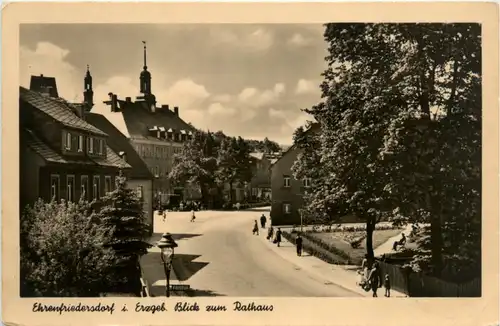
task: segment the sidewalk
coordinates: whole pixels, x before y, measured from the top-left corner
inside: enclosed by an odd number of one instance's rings
[[[322,260],[307,253],[301,257],[297,257],[295,245],[291,243],[282,237],[282,242],[280,247],[278,247],[270,241],[266,239],[267,233],[267,229],[261,230],[259,237],[260,240],[266,243],[268,247],[275,251],[278,255],[319,279],[324,280],[325,284],[333,283],[364,297],[372,297],[372,292],[366,292],[356,284],[359,278],[357,272],[358,266],[348,265],[335,265],[327,263]],[[404,293],[397,292],[391,289],[391,298],[396,297],[407,297]],[[378,290],[379,298],[387,299],[384,295],[384,288]]]
[[[408,224],[405,228],[404,230],[403,230],[397,235],[391,238],[376,248],[374,250],[374,255],[375,257],[379,257],[383,255],[384,254],[391,253],[395,253],[392,249],[393,245],[395,241],[399,241],[401,238],[401,234],[404,232],[408,239],[408,237],[412,229],[412,225]]]
[[[143,277],[151,297],[163,297],[167,295],[165,294],[166,288],[166,279],[163,265],[160,254],[160,249],[156,245],[157,238],[151,238],[148,242],[154,246],[149,249],[147,254],[141,257],[140,263],[143,273]],[[170,285],[183,284],[178,279],[174,268],[172,268],[170,276]],[[184,294],[178,293],[171,291],[170,296],[185,296]]]

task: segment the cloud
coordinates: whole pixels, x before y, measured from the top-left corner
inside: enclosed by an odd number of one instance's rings
[[[153,91],[157,97],[158,105],[165,104],[180,107],[180,117],[200,129],[223,130],[227,135],[248,137],[259,135],[257,139],[267,137],[289,144],[293,132],[305,119],[299,108],[315,104],[317,100],[315,93],[310,94],[306,91],[317,87],[313,82],[302,79],[296,85],[301,96],[294,95],[296,90],[288,91],[284,81],[275,82],[266,88],[250,86],[239,89],[241,91],[213,93],[195,79],[188,76],[181,77],[173,82],[165,83],[158,72],[159,77],[153,79]],[[82,101],[83,83],[86,66],[78,67],[68,62],[70,51],[52,43],[40,42],[34,48],[20,47],[20,70],[23,86],[29,87],[30,74],[41,74],[56,77],[60,96],[70,101]],[[95,105],[92,112],[103,114],[127,136],[127,131],[121,114],[110,112],[110,108],[102,102],[108,98],[108,92],[113,92],[123,99],[128,96],[134,98],[139,94],[138,79],[134,71],[129,75],[103,75],[99,72],[92,71],[92,66],[91,71],[94,75],[94,99]],[[227,34],[226,41],[246,40],[245,47],[260,39],[269,44],[270,39],[264,29],[257,29],[246,36],[232,32]],[[230,35],[236,35],[236,40]]]
[[[319,83],[317,83],[311,80],[301,79],[298,82],[295,90],[296,94],[316,94],[320,92],[319,85]]]
[[[288,41],[289,44],[295,46],[300,46],[298,47],[305,46],[311,44],[311,40],[306,38],[301,34],[299,33],[295,33]]]
[[[209,115],[210,114],[216,116],[231,116],[235,114],[236,112],[235,108],[227,107],[224,106],[220,103],[212,103],[208,108]]]
[[[21,85],[25,87],[29,87],[31,75],[38,75],[43,74],[47,76],[58,76],[56,82],[60,94],[67,94],[69,101],[78,100],[82,100],[83,87],[81,79],[78,81],[78,69],[65,61],[70,51],[59,47],[51,43],[45,42],[38,42],[34,50],[21,46],[20,49],[20,67]],[[82,85],[82,88],[77,87],[76,85]]]
[[[263,51],[269,49],[273,44],[274,38],[272,33],[262,28],[258,28],[251,31],[242,31],[236,32],[235,30],[231,30],[225,27],[211,27],[209,31],[210,36],[215,43],[221,45],[228,45],[246,51]]]
[[[254,107],[259,107],[268,106],[278,101],[285,91],[285,85],[282,83],[276,83],[272,89],[262,90],[253,87],[249,87],[244,89],[239,93],[237,97],[238,101]]]

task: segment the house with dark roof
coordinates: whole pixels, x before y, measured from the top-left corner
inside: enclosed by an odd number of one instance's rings
[[[120,155],[131,167],[127,175],[127,187],[136,190],[139,197],[143,203],[143,209],[146,214],[151,234],[153,230],[153,176],[146,164],[135,150],[127,137],[122,133],[103,115],[94,113],[85,113],[85,120],[89,123],[105,133],[109,136],[107,144],[112,150]]]
[[[295,144],[290,147],[277,159],[271,164],[271,193],[272,201],[270,217],[271,216],[272,225],[293,225],[300,224],[300,215],[299,210],[303,204],[303,195],[307,188],[311,187],[311,181],[308,177],[303,180],[296,180],[293,176],[292,167],[298,156],[301,151]],[[319,124],[315,123],[305,132],[316,132],[319,128]]]
[[[253,201],[257,201],[263,199],[269,199],[271,196],[271,183],[270,185],[271,177],[271,161],[269,155],[265,153],[259,152],[250,153],[250,161],[252,172],[252,178],[250,182],[250,196]]]
[[[154,177],[153,185],[156,203],[163,205],[176,205],[180,200],[199,199],[199,193],[191,189],[185,189],[181,187],[174,187],[168,177],[173,165],[173,156],[181,151],[183,143],[191,138],[196,130],[193,126],[185,122],[180,116],[179,107],[170,109],[169,105],[157,106],[156,97],[152,92],[151,81],[151,74],[148,70],[146,59],[146,45],[144,45],[144,63],[143,70],[140,74],[140,94],[134,102],[131,97],[127,97],[123,100],[118,98],[116,94],[109,93],[109,100],[103,102],[110,106],[111,112],[121,115],[125,124],[127,137],[137,153],[146,164]]]
[[[20,146],[20,201],[22,206],[34,202],[40,197],[48,201],[54,198],[58,200],[76,201],[82,196],[89,200],[99,200],[105,193],[113,190],[115,186],[115,179],[119,174],[121,170],[126,172],[132,167],[108,146],[109,138],[107,134],[84,120],[75,113],[82,109],[86,106],[76,106],[58,97],[56,88],[49,92],[40,91],[39,82],[40,78],[32,78],[33,90],[20,87],[19,106]],[[55,86],[55,79],[52,80],[51,85]]]

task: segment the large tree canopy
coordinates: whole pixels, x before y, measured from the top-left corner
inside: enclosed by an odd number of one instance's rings
[[[402,218],[430,223],[429,252],[423,250],[419,259],[437,275],[443,268],[443,260],[456,262],[458,238],[452,235],[466,230],[468,235],[467,245],[462,250],[469,263],[480,258],[480,245],[481,87],[481,51],[480,24],[351,24],[326,24],[324,37],[328,45],[327,67],[321,87],[324,101],[307,110],[320,124],[321,130],[318,136],[318,158],[302,154],[296,164],[296,173],[303,173],[314,158],[322,171],[318,186],[314,186],[306,203],[313,210],[329,210],[328,216],[332,219],[346,213],[354,213],[367,220],[367,254],[372,254],[370,232],[382,217]]]

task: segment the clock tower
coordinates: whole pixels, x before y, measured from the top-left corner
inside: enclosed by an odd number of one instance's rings
[[[151,74],[148,70],[147,63],[147,51],[146,42],[142,40],[144,47],[144,61],[143,70],[140,74],[140,93],[142,93],[141,99],[144,99],[154,113],[154,108],[156,104],[156,100],[154,96],[151,91]]]

